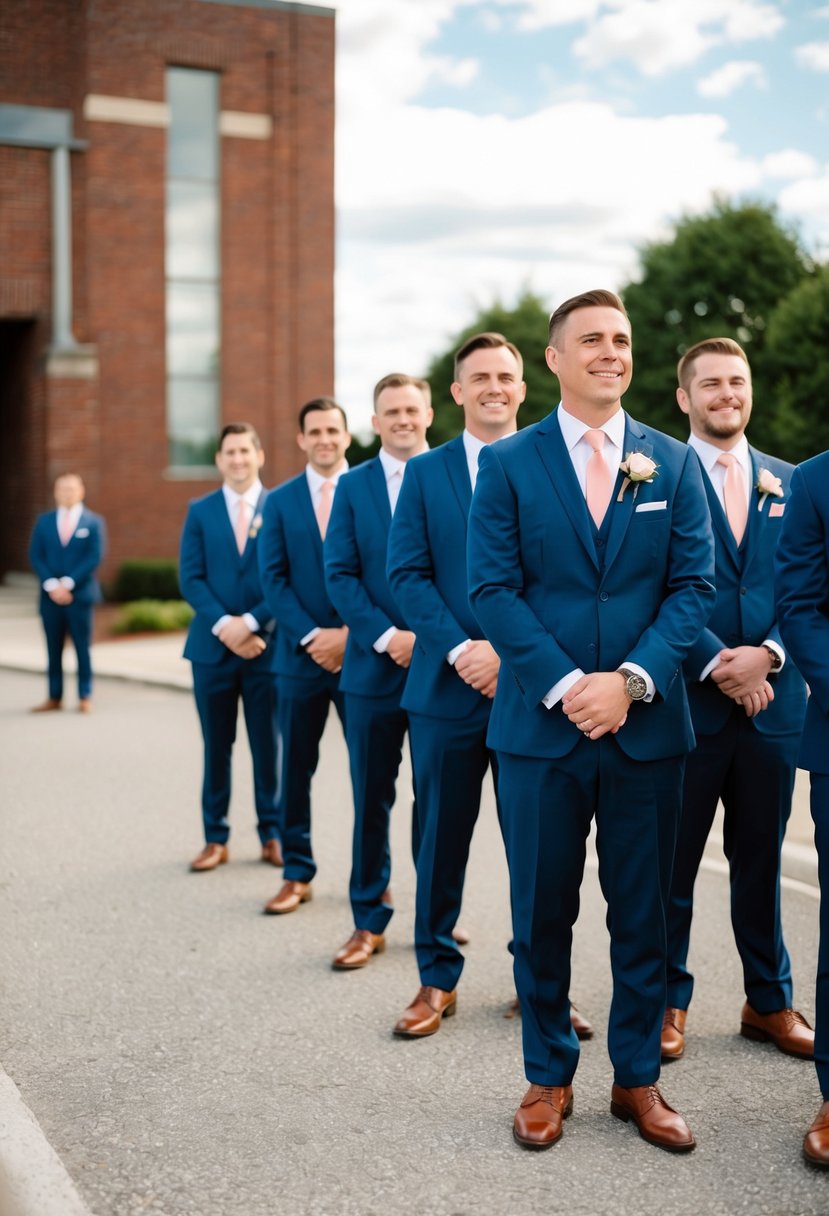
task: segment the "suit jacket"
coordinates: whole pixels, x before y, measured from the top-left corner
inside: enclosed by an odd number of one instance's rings
[[[380,459],[376,457],[351,471],[339,481],[323,548],[326,585],[331,602],[350,629],[339,686],[344,693],[370,696],[399,696],[406,681],[406,669],[400,667],[386,654],[377,653],[372,646],[389,628],[407,629],[403,616],[392,596],[386,574],[386,554],[391,516],[385,473]]]
[[[715,605],[712,526],[698,458],[688,447],[626,416],[624,452],[643,451],[659,466],[653,481],[629,485],[618,502],[624,479],[618,474],[600,544],[554,412],[541,422],[482,450],[469,524],[469,576],[472,607],[503,661],[490,724],[488,744],[499,750],[532,757],[556,757],[570,753],[582,736],[557,705],[548,711],[541,700],[556,683],[573,670],[612,671],[627,662],[639,664],[653,679],[657,694],[652,703],[632,703],[625,725],[614,738],[632,759],[651,760],[678,756],[694,745],[684,679],[677,679],[682,663]]]
[[[61,543],[57,528],[57,509],[39,515],[34,527],[29,548],[30,562],[37,574],[41,585],[41,599],[48,597],[41,584],[51,578],[71,577],[74,581],[73,598],[75,603],[91,605],[101,601],[102,595],[95,573],[103,558],[106,546],[106,530],[103,518],[83,506],[75,532],[66,546]]]
[[[277,623],[276,670],[278,674],[326,684],[331,678],[305,651],[299,642],[314,629],[340,627],[343,622],[329,600],[325,585],[322,541],[304,471],[269,493],[265,506],[263,527],[259,545],[259,568],[264,596]]]
[[[829,452],[825,452],[796,467],[791,479],[790,492],[775,558],[775,581],[778,623],[783,643],[805,678],[810,690],[798,765],[813,772],[829,774]]]
[[[749,447],[753,473],[746,532],[739,550],[725,513],[709,477],[702,473],[714,530],[716,563],[715,582],[717,594],[715,607],[705,629],[688,653],[685,668],[693,725],[697,732],[711,736],[721,730],[732,713],[744,714],[743,709],[721,692],[710,678],[700,684],[699,675],[720,650],[744,645],[759,646],[768,638],[782,645],[777,624],[774,591],[774,555],[781,529],[793,466]],[[806,686],[793,661],[788,658],[781,672],[771,679],[775,696],[767,709],[749,720],[760,733],[800,734],[806,707]],[[766,469],[781,480],[785,497],[761,496],[755,486],[760,469]]]
[[[482,638],[484,634],[469,605],[466,563],[467,524],[472,492],[462,435],[409,461],[389,537],[388,571],[391,588],[417,639],[402,704],[409,711],[431,716],[452,719],[465,718],[480,705],[483,696],[460,679],[446,660],[446,654],[467,638]]]
[[[223,491],[219,489],[190,503],[181,535],[179,577],[181,592],[196,614],[191,623],[184,650],[184,657],[192,661],[213,665],[238,658],[212,632],[213,625],[224,615],[240,616],[249,612],[257,619],[260,634],[268,646],[256,659],[240,661],[272,668],[274,659],[274,620],[263,595],[257,561],[263,507],[267,499],[267,490],[260,495],[244,552],[239,554]]]

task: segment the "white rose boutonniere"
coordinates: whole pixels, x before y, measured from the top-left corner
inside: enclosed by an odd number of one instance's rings
[[[625,477],[617,497],[617,502],[621,502],[628,486],[634,484],[634,501],[641,483],[651,483],[658,474],[658,466],[651,458],[638,451],[629,452],[619,467]]]
[[[758,511],[762,511],[763,505],[767,497],[771,496],[776,497],[784,497],[784,491],[780,479],[774,475],[766,468],[759,468],[755,488],[759,491]]]
[[[249,531],[249,538],[254,540],[263,524],[263,518],[260,512],[252,520]]]

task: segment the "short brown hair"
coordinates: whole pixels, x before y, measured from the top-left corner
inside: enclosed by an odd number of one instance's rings
[[[516,345],[507,339],[503,334],[496,332],[484,332],[469,337],[456,352],[454,360],[454,376],[456,383],[459,379],[462,363],[475,351],[481,349],[493,349],[505,346],[515,357],[519,366],[519,370],[523,375],[523,360],[521,354]]]
[[[388,388],[404,387],[410,385],[415,387],[422,393],[427,407],[431,407],[431,389],[428,380],[396,372],[388,374],[380,379],[374,387],[373,400],[375,411],[380,394]]]
[[[627,318],[628,314],[620,297],[611,291],[603,289],[596,289],[579,294],[565,301],[552,313],[549,323],[549,344],[555,347],[560,337],[560,333],[567,318],[571,313],[581,308],[594,307],[607,307],[616,309]]]
[[[315,411],[319,411],[338,410],[342,416],[346,430],[348,429],[347,417],[344,408],[331,397],[326,396],[322,396],[317,398],[312,399],[304,404],[299,411],[298,420],[299,430],[304,433],[304,426],[305,420],[308,414]]]
[[[702,340],[690,347],[681,357],[677,366],[677,376],[680,387],[687,393],[693,378],[695,362],[702,355],[708,353],[736,356],[741,358],[745,363],[750,373],[750,365],[746,354],[742,347],[734,339],[727,337],[716,337]]]
[[[255,449],[258,451],[261,450],[261,440],[253,425],[246,422],[236,422],[227,424],[223,427],[218,439],[217,448],[217,452],[221,452],[224,440],[229,435],[240,435],[249,434]]]

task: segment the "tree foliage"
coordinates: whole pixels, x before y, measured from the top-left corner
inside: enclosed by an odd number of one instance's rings
[[[771,318],[766,337],[766,347],[770,394],[775,404],[769,443],[765,446],[795,463],[829,448],[829,275],[829,266],[822,266],[809,278],[801,282],[779,305]],[[763,398],[758,403],[755,389],[755,410],[763,408]],[[752,419],[751,429],[754,436],[755,428]]]

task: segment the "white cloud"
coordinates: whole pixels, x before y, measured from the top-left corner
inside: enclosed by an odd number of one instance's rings
[[[795,57],[797,62],[810,69],[821,72],[829,71],[829,42],[813,42],[799,46],[795,50]]]
[[[733,60],[725,64],[697,82],[697,90],[702,96],[712,98],[727,97],[746,83],[753,82],[757,88],[767,88],[767,77],[761,65],[757,62]]]
[[[818,164],[813,157],[796,149],[787,149],[766,155],[761,162],[761,170],[764,177],[774,179],[788,179],[807,178],[816,175],[818,171]]]
[[[819,240],[825,245],[829,240],[829,166],[824,166],[822,175],[795,182],[780,191],[779,200],[781,208],[809,221],[813,227]]]

